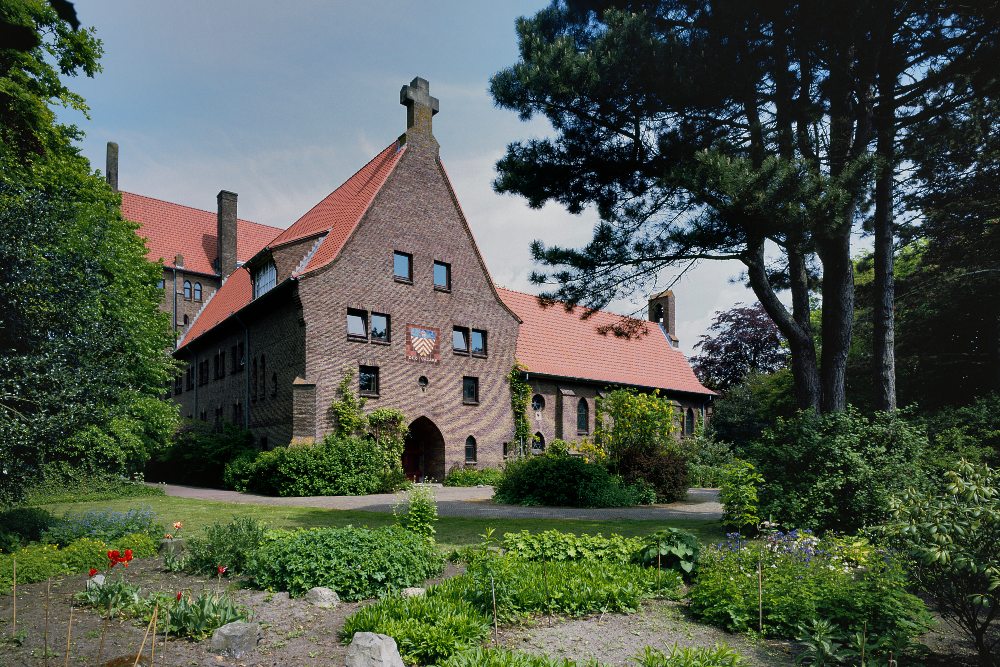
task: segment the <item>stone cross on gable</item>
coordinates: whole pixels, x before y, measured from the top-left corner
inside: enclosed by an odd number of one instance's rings
[[[407,131],[414,130],[431,133],[432,116],[439,112],[439,100],[429,94],[429,82],[423,78],[415,77],[410,84],[402,87],[400,91],[400,104],[407,106]]]

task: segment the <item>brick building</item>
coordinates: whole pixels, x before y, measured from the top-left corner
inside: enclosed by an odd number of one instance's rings
[[[619,318],[603,311],[586,320],[561,307],[542,308],[533,296],[495,287],[441,161],[431,125],[439,104],[419,77],[401,90],[400,101],[407,109],[407,131],[284,231],[236,218],[236,195],[220,191],[217,215],[123,192],[123,210],[149,241],[151,259],[176,258],[164,264],[164,308],[172,311],[180,336],[175,356],[187,365],[173,392],[184,416],[218,423],[229,421],[248,427],[266,447],[315,440],[331,430],[329,408],[344,373],[352,373],[359,394],[369,397],[368,406],[399,408],[412,420],[403,463],[408,475],[440,479],[454,465],[498,465],[507,451],[514,429],[507,376],[516,360],[524,365],[534,393],[530,415],[540,447],[554,438],[575,439],[593,432],[596,398],[611,385],[661,390],[680,406],[685,430],[692,430],[698,413],[703,415],[713,394],[698,382],[675,342],[673,293],[653,296],[642,336],[626,340],[600,334],[597,328]],[[201,278],[201,303],[188,291],[186,280]],[[109,179],[118,177],[109,149]]]

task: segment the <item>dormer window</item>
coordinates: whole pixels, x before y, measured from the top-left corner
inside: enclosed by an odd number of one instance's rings
[[[265,265],[253,272],[253,298],[257,298],[274,288],[276,284],[276,268],[273,262],[269,262]]]

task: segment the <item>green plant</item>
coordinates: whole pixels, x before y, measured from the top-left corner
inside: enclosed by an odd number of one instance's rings
[[[127,617],[140,614],[143,600],[140,586],[130,583],[123,578],[107,577],[104,583],[100,585],[89,579],[85,590],[74,595],[76,601],[94,608],[100,615],[108,617]]]
[[[394,510],[397,521],[402,528],[421,536],[433,542],[435,531],[435,525],[438,519],[438,511],[433,489],[424,485],[416,485],[410,491],[405,502]]]
[[[49,512],[41,508],[29,507],[17,507],[0,512],[0,551],[5,552],[14,551],[27,543],[40,540],[44,531],[56,523],[57,519]]]
[[[667,528],[651,535],[644,540],[644,546],[635,554],[635,560],[646,567],[666,568],[675,570],[689,575],[693,573],[700,555],[700,544],[697,538],[689,532],[673,528]]]
[[[987,665],[1000,647],[1000,638],[992,629],[1000,609],[1000,475],[990,467],[961,461],[956,470],[945,473],[943,488],[929,492],[911,489],[890,501],[891,520],[882,530],[889,540],[909,557],[910,570],[916,583],[922,591],[933,597],[939,608],[974,642],[982,662]]]
[[[162,488],[145,484],[138,474],[128,477],[108,474],[105,472],[73,469],[66,465],[57,465],[49,464],[45,468],[42,478],[39,482],[28,489],[25,500],[26,505],[36,506],[49,504],[126,499],[130,498],[164,496],[165,494]]]
[[[495,486],[502,479],[503,473],[501,469],[489,467],[479,468],[468,468],[459,466],[455,466],[448,473],[443,481],[443,486],[458,487],[470,487],[482,485],[487,486]]]
[[[526,530],[516,533],[505,533],[501,545],[505,552],[511,556],[519,559],[537,561],[585,561],[592,562],[607,561],[621,563],[629,563],[643,544],[643,538],[626,538],[615,534],[605,537],[600,534],[594,535],[579,535],[552,530],[535,533]]]
[[[765,481],[760,485],[760,510],[762,516],[770,517],[782,524],[806,528],[851,532],[861,527],[878,525],[887,517],[890,497],[910,485],[924,486],[923,474],[917,464],[927,443],[925,434],[897,413],[878,412],[869,418],[851,407],[845,411],[823,415],[806,411],[791,419],[779,419],[752,448],[752,460]]]
[[[250,431],[226,422],[219,428],[206,422],[189,420],[177,431],[168,447],[154,454],[146,466],[146,474],[151,480],[181,483],[190,485],[217,488],[222,488],[224,484],[224,472],[227,464],[238,457],[253,455],[259,451],[255,444],[255,439]]]
[[[719,487],[722,483],[724,467],[734,459],[732,449],[728,443],[719,441],[709,434],[696,432],[694,436],[682,439],[680,443],[681,452],[687,462],[689,486],[694,487]],[[699,424],[701,419],[699,412]]]
[[[532,393],[532,389],[526,378],[526,367],[516,361],[507,376],[511,398],[511,410],[514,422],[513,442],[517,449],[518,456],[523,457],[529,455],[535,439],[531,432],[531,426],[527,415]]]
[[[206,575],[215,575],[218,566],[225,566],[228,572],[235,574],[246,574],[248,565],[264,542],[267,534],[266,524],[251,517],[240,517],[227,524],[214,524],[206,528],[203,535],[197,535],[188,539],[186,553],[184,557],[186,571]]]
[[[640,454],[653,454],[661,450],[676,447],[676,441],[673,436],[677,428],[672,402],[659,395],[657,391],[646,393],[630,389],[616,389],[597,399],[595,439],[608,454],[610,466],[615,469]]]
[[[178,598],[169,594],[158,594],[150,597],[146,605],[145,614],[148,618],[153,602],[158,602],[162,610],[161,617],[165,623],[170,634],[177,637],[188,637],[197,641],[209,637],[218,628],[229,623],[247,619],[249,612],[225,594],[215,594],[208,591],[204,591],[196,597],[182,595]]]
[[[686,497],[689,486],[687,461],[676,448],[661,447],[648,451],[643,451],[619,461],[616,470],[627,482],[640,489],[652,491],[652,499],[646,491],[647,504],[655,502],[671,503]]]
[[[402,658],[409,664],[437,664],[458,652],[473,648],[489,635],[490,629],[489,617],[466,602],[449,597],[428,594],[423,596],[405,598],[396,596],[388,597],[360,610],[347,618],[340,634],[342,641],[347,642],[358,632],[373,632],[392,636],[396,641]]]
[[[545,454],[518,459],[507,464],[503,477],[495,489],[494,500],[501,503],[531,505],[588,507],[607,507],[636,505],[643,489],[627,486],[618,478],[610,474],[606,467],[599,463],[589,463],[575,456]]]
[[[103,510],[96,510],[78,514],[68,514],[49,528],[42,536],[43,541],[64,546],[82,537],[88,537],[105,541],[114,541],[127,535],[141,533],[158,538],[163,535],[163,526],[157,522],[155,513],[150,507],[146,506],[122,512]]]
[[[902,564],[886,552],[859,550],[852,540],[819,539],[808,532],[792,531],[788,533],[767,533],[762,539],[749,541],[733,533],[725,543],[707,548],[702,552],[696,581],[690,592],[690,608],[696,617],[733,631],[761,631],[768,636],[793,637],[800,634],[799,626],[817,620],[827,620],[845,634],[863,630],[872,636],[919,635],[927,626],[929,617],[922,601],[905,591],[908,582]]]
[[[539,656],[501,648],[488,647],[484,648],[480,647],[455,654],[439,665],[442,667],[600,667],[597,661],[592,660],[582,664],[570,659]]]
[[[645,647],[642,653],[634,660],[639,667],[737,667],[747,664],[739,653],[722,643],[709,648],[703,647],[678,647],[675,643],[668,654],[654,648]]]
[[[406,587],[421,585],[427,579],[440,573],[443,559],[431,542],[416,534],[396,527],[373,529],[348,527],[342,528],[316,529],[292,531],[272,531],[258,551],[247,571],[258,586],[270,590],[285,590],[295,597],[316,586],[327,586],[337,591],[341,599],[349,601],[378,597]]]
[[[17,576],[19,585],[40,582],[55,576],[86,573],[91,568],[102,570],[109,566],[108,551],[114,549],[124,552],[125,549],[132,549],[136,558],[148,557],[155,554],[156,546],[152,539],[142,533],[134,536],[127,536],[111,544],[86,537],[76,540],[63,548],[53,544],[32,544],[22,548],[13,553],[0,555],[0,591],[5,592],[11,589],[13,578],[13,561],[17,560]]]
[[[763,477],[757,472],[753,464],[740,460],[736,460],[724,467],[720,493],[720,500],[723,505],[723,524],[738,530],[748,529],[752,530],[761,522],[758,506],[758,488],[764,481]]]

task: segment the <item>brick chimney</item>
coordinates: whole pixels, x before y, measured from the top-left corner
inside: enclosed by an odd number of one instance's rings
[[[220,276],[226,277],[237,268],[237,194],[223,190],[218,193],[217,200],[218,207],[217,220],[217,242],[218,246],[216,268]]]
[[[118,192],[118,161],[119,147],[116,142],[107,142],[106,153],[106,180],[113,191]]]
[[[650,297],[648,303],[648,319],[659,324],[662,328],[674,347],[678,346],[679,341],[676,335],[676,315],[675,296],[671,290],[666,290]]]

